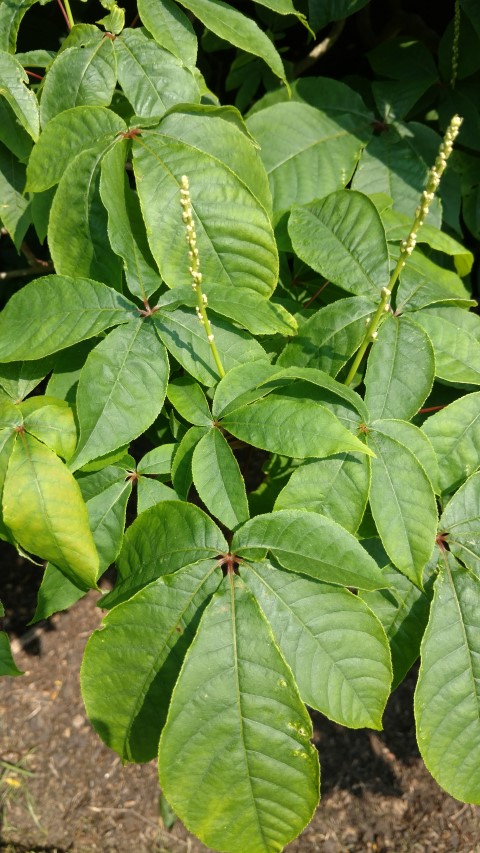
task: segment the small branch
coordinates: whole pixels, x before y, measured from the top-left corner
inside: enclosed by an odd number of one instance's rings
[[[309,54],[297,63],[294,68],[294,76],[297,77],[310,68],[317,62],[319,58],[327,53],[333,46],[339,37],[343,30],[345,25],[345,18],[335,22],[330,32],[323,40],[313,47]]]
[[[41,275],[54,270],[53,263],[49,262],[42,262],[42,266],[38,265],[33,265],[29,267],[8,271],[0,271],[0,281],[10,280],[35,275]]]
[[[73,24],[73,18],[71,18],[71,11],[70,14],[70,19],[65,8],[61,0],[57,0],[58,5],[69,30],[72,28]]]
[[[26,259],[29,264],[33,267],[46,268],[51,267],[51,261],[45,261],[36,257],[34,253],[30,248],[26,241],[23,241],[20,248]]]

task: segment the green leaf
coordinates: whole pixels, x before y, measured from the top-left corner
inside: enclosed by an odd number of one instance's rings
[[[427,624],[430,604],[430,596],[420,590],[406,577],[389,564],[382,568],[386,589],[360,593],[361,597],[379,620],[385,630],[391,649],[393,672],[392,691],[404,680],[406,675],[419,656],[421,640]],[[364,542],[366,548],[368,542]]]
[[[81,341],[95,336],[104,329],[129,321],[135,314],[135,306],[114,290],[101,283],[84,278],[75,278],[68,276],[53,275],[35,279],[12,296],[0,315],[0,360],[7,362],[22,360],[36,360]],[[40,316],[43,322],[38,322]]]
[[[20,124],[13,110],[5,99],[0,98],[0,140],[22,163],[27,161],[33,146],[32,139],[24,128]]]
[[[261,384],[267,384],[274,387],[277,383],[281,389],[285,379],[298,380],[303,380],[303,384],[299,386],[295,383],[296,388],[300,387],[302,392],[308,387],[307,383],[328,392],[325,396],[326,401],[333,398],[338,397],[345,401],[349,407],[354,410],[366,421],[369,415],[368,410],[360,396],[353,390],[333,378],[323,371],[315,368],[291,367],[289,368],[280,368],[277,374],[269,380],[264,380]],[[321,401],[321,394],[319,398]]]
[[[204,328],[192,310],[180,308],[167,313],[159,311],[153,315],[153,319],[159,336],[167,348],[185,370],[202,384],[210,387],[219,381],[218,371]],[[260,344],[246,333],[219,318],[209,317],[216,344],[223,365],[226,372],[242,363],[260,360],[266,360],[267,356]]]
[[[181,377],[174,380],[168,385],[167,394],[169,400],[177,411],[185,420],[194,425],[212,427],[213,420],[207,400],[203,391],[199,385],[189,377]]]
[[[27,88],[28,76],[17,59],[8,53],[0,51],[0,96],[4,97],[14,112],[20,123],[34,141],[38,138],[40,126],[39,121],[39,111],[38,102],[34,92]]]
[[[56,271],[60,274],[76,276],[81,275],[102,281],[120,290],[122,261],[110,246],[107,228],[107,213],[101,199],[99,190],[101,161],[105,152],[106,144],[102,139],[95,147],[82,151],[70,162],[61,179],[51,207],[48,231],[48,241]]]
[[[173,458],[171,470],[172,482],[175,490],[181,499],[186,500],[191,486],[193,482],[192,465],[192,459],[194,450],[197,444],[206,433],[208,428],[202,427],[191,427],[185,434],[179,443]]]
[[[244,481],[237,461],[226,440],[219,429],[210,429],[195,447],[192,458],[192,475],[195,486],[201,499],[212,514],[225,526],[231,530],[249,518],[249,510]]]
[[[470,292],[457,274],[450,270],[444,269],[433,262],[417,249],[409,259],[408,263],[401,273],[396,299],[397,313],[404,310],[414,311],[436,303],[446,303],[450,302],[461,307],[476,306],[476,301],[472,300]]]
[[[109,106],[116,86],[116,60],[112,40],[103,36],[101,40],[84,46],[74,46],[66,48],[59,53],[50,67],[44,80],[40,109],[41,124],[43,128],[54,116],[70,108],[82,105]]]
[[[32,192],[40,192],[53,186],[59,182],[68,166],[80,152],[103,143],[105,150],[118,133],[127,131],[125,123],[117,114],[108,109],[98,106],[79,106],[64,111],[53,118],[43,130],[31,153],[27,168],[27,179],[26,190]]]
[[[448,547],[452,554],[480,577],[480,471],[470,477],[458,490],[447,505],[440,519],[439,530],[447,534]]]
[[[176,112],[166,116],[155,131],[145,131],[133,141],[133,162],[139,196],[151,249],[162,276],[169,287],[191,284],[185,228],[180,211],[180,178],[184,173],[189,177],[193,211],[200,262],[208,296],[208,282],[229,287],[249,288],[267,298],[274,290],[278,276],[278,256],[268,213],[237,171],[230,166],[227,146],[221,159],[217,155],[218,135],[215,144],[210,142],[212,135],[222,133],[224,146],[230,138],[234,145],[241,145],[244,170],[250,162],[255,169],[258,156],[252,144],[235,126],[214,114],[189,115]]]
[[[32,362],[24,361],[5,363],[0,364],[0,385],[15,402],[22,400],[45,378],[52,368],[53,364],[53,359],[49,357]]]
[[[45,396],[30,397],[18,405],[23,417],[23,423],[25,430],[45,444],[59,456],[68,461],[74,452],[77,441],[77,430],[72,408],[64,401]]]
[[[368,498],[370,482],[370,465],[367,457],[348,454],[339,454],[320,461],[309,461],[294,471],[287,484],[281,491],[276,500],[274,510],[303,509],[319,513],[334,520],[351,533],[355,533],[362,519]]]
[[[208,307],[220,315],[228,317],[234,320],[253,334],[258,335],[274,334],[278,333],[288,336],[295,334],[297,330],[297,323],[294,317],[281,305],[266,300],[252,290],[246,289],[242,292],[241,302],[233,302],[230,288],[214,285],[207,288],[208,294]]]
[[[25,14],[38,0],[15,0],[11,2],[6,1],[0,5],[0,50],[13,54],[16,50],[18,30],[23,18]]]
[[[383,628],[360,598],[347,591],[277,569],[265,562],[250,565],[244,576],[246,584],[254,594],[271,626],[280,650],[291,667],[303,701],[340,724],[355,728],[368,727],[381,730],[382,715],[389,692],[391,677],[390,653]]]
[[[167,486],[163,483],[149,477],[145,477],[141,476],[137,482],[137,514],[144,512],[151,507],[163,501],[179,500],[179,497],[175,490]]]
[[[54,370],[48,382],[46,389],[47,394],[66,401],[74,405],[80,372],[84,365],[87,357],[91,350],[98,341],[94,338],[79,343],[68,348],[57,355],[54,360]]]
[[[406,214],[412,221],[424,187],[427,170],[431,164],[425,162],[416,149],[413,135],[408,126],[399,122],[388,124],[388,130],[373,137],[367,145],[360,158],[359,164],[352,181],[352,188],[368,194],[383,193],[389,196],[393,201],[393,210]],[[436,197],[430,207],[429,224],[441,227],[441,205]]]
[[[197,39],[191,22],[172,0],[161,0],[161,3],[153,3],[149,0],[138,0],[137,7],[143,24],[152,35],[157,43],[168,50],[187,66],[195,66],[197,57]]]
[[[431,391],[435,374],[435,359],[432,344],[427,334],[420,325],[406,317],[397,317],[389,313],[383,323],[369,355],[365,380],[366,391],[365,402],[372,418],[393,418],[410,420],[419,410]]]
[[[435,498],[432,486],[422,466],[412,451],[397,438],[393,438],[382,429],[382,421],[375,421],[368,432],[368,442],[375,454],[372,464],[372,477],[370,493],[370,506],[383,545],[393,564],[414,583],[421,588],[423,570],[433,551],[437,525],[437,515]]]
[[[315,749],[308,741],[312,731],[310,720],[297,691],[290,669],[283,659],[256,601],[237,577],[230,579],[214,597],[204,613],[196,636],[188,652],[173,694],[167,721],[160,740],[159,759],[160,783],[168,800],[185,825],[211,847],[227,847],[231,853],[265,853],[283,848],[310,820],[318,799],[318,761]],[[192,697],[195,697],[196,715],[191,715]],[[204,748],[205,738],[209,744],[208,755]],[[187,777],[184,770],[187,765],[191,769]],[[216,650],[212,667],[212,649]]]
[[[219,554],[228,552],[227,542],[214,521],[196,506],[180,501],[165,501],[150,508],[141,514],[127,530],[117,564],[118,578],[115,588],[102,599],[102,606],[109,608],[131,597],[141,589],[154,580],[200,561],[215,560]]]
[[[200,101],[200,94],[195,78],[190,70],[183,65],[182,61],[150,39],[140,30],[126,29],[114,43],[118,67],[118,79],[125,95],[131,104],[137,116],[162,116],[168,108],[178,103],[196,103]]]
[[[15,664],[11,651],[9,638],[7,633],[3,631],[0,631],[0,676],[19,676],[24,674]]]
[[[87,507],[89,523],[100,560],[100,573],[104,572],[114,561],[118,555],[121,547],[124,533],[127,503],[132,490],[132,483],[125,468],[120,465],[112,465],[90,474],[80,474],[77,480]]]
[[[181,0],[181,5],[188,9],[204,24],[206,28],[234,46],[263,59],[279,79],[286,83],[285,71],[280,57],[271,41],[266,34],[262,32],[254,20],[242,14],[234,8],[220,0]]]
[[[477,315],[453,306],[436,306],[423,309],[414,315],[416,321],[425,331],[432,341],[435,355],[436,376],[454,383],[459,383],[480,385],[480,319]]]
[[[340,20],[353,14],[365,6],[370,0],[309,0],[309,22],[316,32],[320,30],[330,22]]]
[[[462,397],[427,419],[421,427],[430,440],[438,459],[440,471],[439,478],[439,483],[442,494],[454,491],[468,477],[475,471],[479,464],[478,451],[480,444],[480,391]]]
[[[163,406],[168,378],[168,358],[151,322],[138,320],[114,330],[92,350],[81,373],[77,393],[77,412],[80,434],[78,445],[70,465],[72,471],[80,468],[89,461],[105,454],[129,442],[145,431],[153,422]]]
[[[15,422],[18,421],[17,426],[21,426],[21,416],[16,406],[12,406],[13,411],[8,407],[0,403],[0,422],[2,426],[0,430],[0,538],[15,544],[10,532],[5,525],[3,519],[2,495],[3,491],[5,478],[12,451],[16,441],[17,435],[15,429]]]
[[[48,223],[51,207],[55,193],[55,188],[53,187],[43,192],[34,194],[30,198],[30,212],[33,226],[34,226],[39,242],[43,244],[46,238],[48,230]]]
[[[23,164],[18,162],[15,155],[0,143],[0,220],[8,232],[18,251],[31,222],[30,203],[23,193],[25,181],[25,168]]]
[[[234,536],[231,545],[231,551],[248,559],[253,552],[253,559],[258,559],[258,549],[268,550],[286,568],[294,572],[305,574],[328,583],[365,589],[376,589],[385,586],[379,567],[362,547],[353,535],[332,520],[313,512],[289,509],[258,516],[245,524]]]
[[[389,282],[389,261],[384,229],[378,212],[373,202],[361,193],[347,190],[341,190],[305,207],[294,207],[289,222],[289,232],[295,252],[305,263],[343,289],[358,295],[368,295],[378,299],[382,287]]]
[[[473,263],[474,257],[472,253],[451,236],[425,223],[418,231],[417,243],[427,243],[430,247],[453,257],[456,270],[459,276],[464,277],[470,273]],[[387,208],[381,215],[385,226],[388,241],[400,241],[406,238],[411,228],[411,220],[405,215]]]
[[[94,727],[109,747],[119,753],[124,761],[150,761],[157,754],[159,737],[165,721],[171,696],[185,653],[193,638],[203,609],[221,581],[221,573],[216,563],[209,560],[203,560],[195,565],[158,579],[141,590],[130,600],[119,605],[105,618],[101,629],[93,633],[87,644],[81,671],[81,686],[87,712]]]
[[[367,297],[346,297],[322,308],[301,324],[298,334],[284,349],[277,360],[277,364],[286,367],[292,366],[311,367],[323,370],[335,377],[360,345],[364,336],[367,322],[373,315],[376,309],[375,302]]]
[[[215,418],[219,418],[240,407],[269,393],[271,389],[265,387],[261,387],[261,383],[278,374],[278,368],[265,359],[261,359],[237,366],[228,371],[225,376],[217,385],[212,405],[212,412]]]
[[[261,147],[261,156],[269,178],[273,199],[274,210],[277,214],[291,208],[294,203],[301,205],[345,187],[350,180],[362,148],[361,132],[355,133],[352,128],[342,127],[341,116],[337,122],[334,117],[308,104],[293,101],[275,104],[251,115],[247,121],[248,128]]]
[[[176,445],[172,443],[160,446],[155,448],[144,455],[138,464],[137,471],[139,474],[160,475],[164,475],[169,474],[171,470],[173,453],[175,449]]]
[[[32,436],[24,433],[18,436],[10,459],[5,480],[3,500],[5,522],[22,548],[52,562],[68,577],[84,589],[95,588],[99,565],[99,560],[88,524],[87,510],[81,496],[80,490],[71,473],[52,451]]]
[[[111,247],[123,259],[126,282],[131,293],[139,298],[146,304],[150,296],[161,287],[162,281],[149,247],[137,195],[130,188],[125,168],[125,160],[128,148],[128,144],[126,140],[123,144],[118,144],[103,156],[101,167],[100,194],[102,202],[108,212],[108,235]]]
[[[373,429],[379,428],[382,433],[387,435],[394,440],[398,441],[410,450],[423,468],[429,479],[436,494],[440,494],[439,485],[439,467],[436,454],[430,441],[424,432],[418,427],[411,423],[402,420],[386,419],[372,423]]]
[[[295,399],[285,394],[273,392],[267,398],[261,399],[233,411],[222,419],[222,426],[238,438],[256,447],[276,453],[297,458],[317,457],[322,458],[336,453],[354,451],[368,454],[368,448],[362,442],[340,423],[333,413],[314,400],[306,398]]]
[[[415,711],[418,745],[427,768],[439,784],[452,796],[465,802],[480,803],[480,781],[478,771],[480,756],[479,670],[480,648],[478,625],[478,602],[480,594],[480,580],[458,566],[453,558],[449,557],[437,580],[428,624],[421,647],[421,666],[415,696]]]
[[[35,613],[29,624],[34,624],[42,620],[47,619],[53,614],[69,608],[86,594],[85,590],[77,585],[62,572],[49,562],[46,567],[38,593]]]

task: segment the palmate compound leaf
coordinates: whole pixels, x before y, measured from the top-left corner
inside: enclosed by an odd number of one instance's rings
[[[170,804],[189,829],[198,835],[206,845],[233,853],[277,853],[302,830],[311,817],[318,801],[319,772],[316,751],[309,741],[312,732],[310,719],[300,698],[290,669],[281,655],[268,624],[253,596],[238,577],[230,575],[205,610],[195,638],[187,654],[174,691],[165,727],[160,740],[159,757],[160,783]]]
[[[15,442],[6,473],[3,498],[4,521],[22,548],[54,563],[66,576],[85,589],[95,587],[99,568],[99,559],[89,526],[87,512],[79,487],[68,468],[53,452],[31,435],[20,433]]]
[[[435,587],[429,622],[421,646],[421,664],[415,696],[415,714],[419,749],[427,768],[439,784],[452,796],[465,802],[480,804],[480,634],[478,620],[478,604],[480,596],[480,580],[457,563],[453,556],[446,552]]]
[[[403,432],[391,434],[391,424],[395,425],[395,421],[387,422],[384,430],[382,420],[372,422],[367,438],[369,444],[376,456],[371,460],[372,474],[370,493],[370,507],[383,545],[393,564],[415,584],[422,589],[423,569],[432,555],[437,528],[437,512],[434,492],[427,474],[413,451],[403,442],[407,439]]]
[[[81,673],[82,694],[89,718],[102,739],[125,760],[139,762],[152,760],[157,753],[159,736],[165,721],[171,696],[185,653],[193,638],[204,607],[221,582],[222,574],[217,562],[211,558],[202,560],[175,573],[159,578],[142,589],[132,598],[114,608],[104,619],[103,627],[92,635],[86,647]]]
[[[440,519],[439,526],[440,531],[447,534],[448,547],[457,559],[461,561],[480,578],[480,471],[470,477],[456,492],[446,507]]]
[[[228,552],[228,544],[215,522],[199,508],[183,501],[169,500],[155,505],[141,514],[127,530],[117,564],[118,579],[114,589],[102,598],[102,607],[110,608],[129,598],[152,581],[160,577],[174,572],[186,566],[204,560],[215,559],[219,554]]]
[[[128,443],[146,430],[153,422],[161,410],[165,397],[169,371],[167,355],[151,321],[139,319],[114,330],[92,350],[80,375],[76,400],[80,437],[74,456],[70,461],[70,470],[76,470],[90,461]]]
[[[231,551],[246,559],[257,559],[268,550],[282,566],[293,572],[307,575],[321,581],[342,586],[350,586],[361,589],[378,589],[384,587],[385,582],[377,564],[363,548],[354,536],[334,521],[315,512],[289,509],[257,516],[244,524],[234,535],[231,545]]]
[[[292,670],[303,701],[335,721],[352,728],[369,727],[381,730],[381,718],[389,692],[391,677],[390,653],[386,636],[382,626],[360,597],[348,591],[308,578],[276,569],[266,561],[249,564],[248,569],[242,572],[245,582],[254,594],[271,626],[281,651]]]
[[[157,128],[145,130],[133,140],[133,163],[142,210],[153,255],[168,286],[190,285],[188,250],[185,241],[185,227],[180,214],[180,179],[184,173],[189,179],[196,233],[204,284],[208,296],[208,284],[249,288],[267,298],[273,291],[278,279],[278,255],[268,212],[270,200],[266,176],[253,141],[234,119],[230,110],[194,106],[170,111],[160,122]],[[252,172],[257,178],[253,185]],[[220,150],[219,138],[223,144]]]
[[[37,360],[79,342],[93,337],[105,329],[127,322],[138,314],[135,305],[114,290],[101,283],[86,278],[55,275],[51,275],[34,280],[26,285],[10,299],[0,315],[0,361]]]

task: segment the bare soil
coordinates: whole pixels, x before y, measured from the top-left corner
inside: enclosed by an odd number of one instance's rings
[[[32,629],[25,628],[35,609],[33,593],[41,571],[21,560],[9,546],[4,546],[0,555],[3,576],[0,593],[7,610],[6,628],[12,637],[17,665],[26,672],[23,677],[3,679],[0,685],[0,850],[12,853],[43,851],[54,853],[197,853],[208,850],[178,822],[167,832],[159,816],[159,794],[156,764],[122,766],[120,759],[102,744],[87,721],[79,690],[79,670],[85,642],[102,618],[92,593],[69,610]],[[289,853],[446,853],[478,853],[480,849],[480,807],[461,804],[442,791],[425,770],[416,746],[412,708],[415,674],[411,674],[389,700],[382,733],[346,730],[313,713],[315,739],[322,766],[322,801],[311,823],[297,840],[286,848]]]

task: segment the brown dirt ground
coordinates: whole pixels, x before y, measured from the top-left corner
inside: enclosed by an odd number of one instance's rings
[[[159,818],[157,773],[155,763],[144,766],[121,765],[120,759],[103,745],[91,729],[84,712],[79,689],[79,669],[85,641],[102,618],[91,593],[68,612],[57,615],[26,634],[25,624],[33,614],[32,590],[39,570],[22,561],[9,546],[3,548],[1,595],[7,610],[6,628],[11,632],[17,663],[25,672],[24,677],[3,679],[0,685],[0,850],[14,853],[39,851],[85,853],[197,853],[207,850],[177,822],[168,833]],[[322,801],[311,823],[297,840],[285,848],[290,853],[423,853],[478,853],[480,849],[480,807],[460,804],[442,791],[425,770],[416,746],[412,713],[413,675],[391,696],[385,716],[383,733],[345,730],[314,713],[314,730],[322,767]]]

